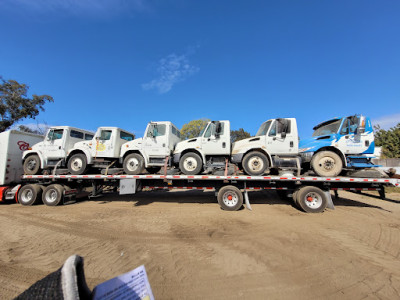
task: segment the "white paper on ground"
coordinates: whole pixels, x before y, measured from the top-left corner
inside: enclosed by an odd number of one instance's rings
[[[129,272],[116,277],[100,284],[94,288],[93,293],[93,300],[106,300],[110,299],[117,300],[123,299],[146,300],[154,300],[154,298],[147,275],[144,265],[141,266]]]

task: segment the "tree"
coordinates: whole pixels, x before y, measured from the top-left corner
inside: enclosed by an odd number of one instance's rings
[[[181,136],[183,139],[187,139],[191,138],[198,137],[201,131],[206,125],[210,120],[208,119],[201,119],[197,120],[193,120],[188,123],[183,125],[181,131]]]
[[[38,134],[38,135],[42,135],[44,136],[49,127],[46,123],[44,124],[40,124],[38,123],[34,126],[19,125],[17,128],[17,130],[24,132]]]
[[[382,147],[382,158],[400,158],[400,122],[394,127],[393,127],[388,130],[381,129],[379,125],[374,127],[375,131],[375,142],[376,146]]]
[[[240,130],[231,130],[231,141],[232,143],[243,139],[251,137],[250,133],[246,131],[242,128],[238,129]]]
[[[0,133],[8,129],[17,122],[25,118],[35,118],[39,114],[39,110],[44,111],[44,104],[47,102],[53,102],[53,98],[48,95],[32,95],[32,99],[28,97],[27,94],[29,87],[25,84],[21,84],[14,80],[4,80],[1,76],[0,79]]]

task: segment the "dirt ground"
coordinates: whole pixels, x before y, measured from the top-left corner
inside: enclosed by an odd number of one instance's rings
[[[381,200],[377,197],[344,192],[340,192],[340,200],[334,200],[336,210],[328,210],[321,214],[306,214],[294,207],[290,201],[280,200],[273,191],[254,192],[250,194],[253,211],[245,209],[234,212],[220,210],[213,192],[189,191],[158,191],[138,194],[134,196],[106,196],[97,199],[56,207],[39,206],[25,207],[18,204],[0,205],[0,299],[13,298],[38,280],[59,268],[70,255],[78,254],[84,257],[86,279],[90,288],[100,283],[144,264],[156,299],[349,299],[400,299],[400,193],[387,193],[387,200]]]

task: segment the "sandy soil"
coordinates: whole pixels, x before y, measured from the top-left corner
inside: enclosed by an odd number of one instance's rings
[[[7,299],[16,296],[38,280],[60,267],[69,255],[78,254],[84,257],[86,278],[90,288],[104,281],[144,264],[156,299],[322,299],[400,299],[400,193],[387,194],[389,200],[381,200],[375,197],[345,192],[340,193],[341,199],[335,200],[336,210],[328,210],[321,214],[306,214],[293,207],[291,202],[280,200],[273,191],[254,192],[250,194],[253,211],[243,210],[235,212],[222,211],[217,204],[213,193],[193,191],[165,192],[160,191],[143,193],[133,196],[107,196],[94,200],[57,207],[36,206],[26,207],[16,204],[0,205],[0,298]]]

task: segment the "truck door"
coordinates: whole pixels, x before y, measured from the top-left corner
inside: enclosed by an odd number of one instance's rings
[[[359,116],[351,116],[346,118],[345,118],[342,124],[338,134],[339,135],[339,139],[337,143],[339,148],[343,153],[348,154],[361,154],[369,148],[370,142],[368,139],[368,134],[363,130],[359,130],[360,120]]]
[[[106,158],[110,158],[114,157],[114,151],[117,135],[118,134],[114,131],[116,130],[106,129],[101,129],[99,133],[97,134],[96,135],[96,146],[94,150],[95,150],[94,157]]]
[[[269,131],[266,136],[266,148],[270,154],[278,154],[285,155],[296,154],[298,150],[298,137],[296,133],[291,130],[291,119],[275,119],[272,123]]]
[[[167,140],[169,136],[169,128],[164,124],[150,123],[147,128],[144,139],[145,154],[146,152],[149,157],[167,157],[170,153],[168,146]]]
[[[43,153],[47,160],[52,160],[62,158],[64,158],[66,153],[65,154],[64,143],[66,138],[68,138],[68,134],[67,130],[61,129],[51,129],[48,133],[48,134],[45,141],[44,142]]]
[[[230,134],[229,129],[225,128],[226,127],[224,122],[210,122],[202,137],[201,136],[202,142],[202,148],[203,152],[206,156],[211,155],[230,155]]]

